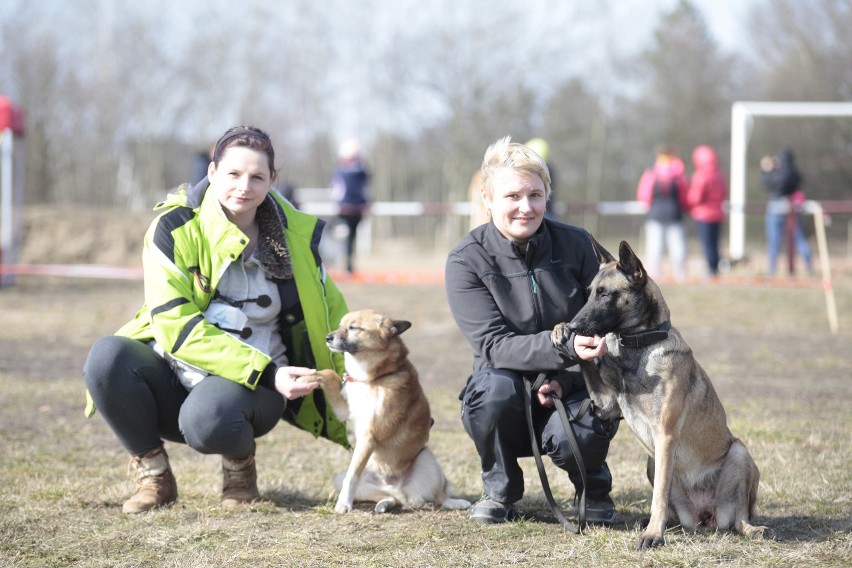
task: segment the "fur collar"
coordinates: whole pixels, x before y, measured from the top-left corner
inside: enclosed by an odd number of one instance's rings
[[[274,279],[290,279],[293,275],[292,264],[283,229],[285,223],[281,216],[282,214],[271,196],[267,196],[266,200],[257,208],[256,216],[259,232],[259,237],[255,256],[264,268]]]

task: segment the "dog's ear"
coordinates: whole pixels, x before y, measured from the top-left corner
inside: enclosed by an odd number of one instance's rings
[[[626,241],[621,241],[619,248],[619,259],[617,268],[629,278],[634,286],[641,287],[645,285],[647,278],[647,274],[641,262],[630,246]]]
[[[400,335],[411,327],[411,322],[403,320],[392,320],[391,324],[391,328],[392,335]]]
[[[587,233],[590,239],[597,257],[600,264],[605,264],[614,261],[615,259],[609,251],[598,242],[591,234],[592,233]]]

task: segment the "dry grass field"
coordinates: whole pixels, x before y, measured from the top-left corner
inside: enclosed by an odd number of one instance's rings
[[[639,522],[648,515],[651,491],[644,474],[644,456],[629,430],[622,426],[609,455],[620,522],[612,528],[593,528],[579,536],[564,532],[547,509],[532,459],[524,460],[527,493],[519,506],[523,519],[499,527],[471,524],[464,513],[429,509],[377,515],[365,504],[349,515],[335,515],[330,477],[349,463],[346,451],[283,424],[257,443],[261,502],[234,511],[219,508],[219,459],[168,443],[181,498],[174,507],[138,516],[122,516],[120,509],[132,486],[126,473],[127,458],[100,417],[84,419],[81,369],[89,346],[99,336],[111,332],[137,310],[141,296],[141,282],[21,277],[17,285],[0,291],[0,566],[405,566],[811,566],[848,566],[852,557],[852,444],[852,277],[841,273],[835,283],[841,328],[837,336],[829,332],[820,288],[752,287],[729,284],[663,285],[676,324],[712,378],[727,411],[731,428],[749,447],[761,472],[757,523],[771,527],[775,539],[751,540],[736,535],[668,530],[667,546],[647,552],[633,551]],[[414,322],[405,338],[432,404],[435,423],[430,443],[459,495],[474,501],[481,490],[476,454],[459,421],[457,395],[468,373],[470,350],[453,324],[440,285],[388,285],[340,282],[351,308],[371,307]],[[574,496],[565,476],[549,468],[554,494],[568,505]]]

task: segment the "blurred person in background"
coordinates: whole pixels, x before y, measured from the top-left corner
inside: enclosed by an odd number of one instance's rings
[[[707,265],[708,274],[713,277],[719,273],[720,256],[719,247],[722,223],[724,218],[723,203],[727,199],[728,189],[727,180],[718,165],[717,154],[711,146],[699,145],[693,150],[692,161],[695,169],[690,180],[687,200],[690,213],[695,222],[698,235],[702,245]]]
[[[778,258],[785,229],[792,238],[789,245],[794,246],[804,261],[808,273],[812,273],[812,262],[810,248],[803,232],[801,218],[801,208],[805,200],[805,195],[801,186],[803,177],[795,163],[794,154],[790,148],[783,148],[777,156],[766,156],[761,159],[761,181],[769,196],[766,207],[765,224],[768,252],[768,274],[773,277],[776,273]],[[794,273],[791,250],[790,275]]]
[[[637,186],[636,199],[646,205],[648,209],[645,225],[645,236],[646,252],[643,263],[654,280],[661,278],[664,251],[668,250],[673,275],[676,281],[684,281],[686,276],[686,258],[687,236],[683,220],[684,212],[688,209],[687,196],[688,190],[684,165],[674,148],[663,146],[657,150],[654,165],[644,171]]]
[[[345,248],[346,258],[346,269],[350,274],[355,271],[354,264],[355,245],[358,227],[368,207],[370,175],[362,161],[360,143],[354,139],[348,139],[341,144],[338,154],[338,162],[332,178],[332,198],[338,205],[339,209],[338,218],[347,229]]]
[[[566,471],[578,493],[583,490],[581,473],[550,393],[560,398],[573,414],[589,396],[578,365],[581,360],[591,361],[607,352],[603,338],[573,335],[564,347],[553,347],[550,336],[555,324],[571,320],[587,301],[589,285],[600,266],[587,231],[546,218],[546,203],[550,195],[550,177],[547,166],[537,153],[505,136],[487,148],[481,168],[481,197],[491,221],[474,228],[448,256],[445,273],[446,290],[451,314],[474,351],[473,371],[461,393],[462,422],[480,457],[483,497],[470,509],[471,520],[481,523],[503,523],[517,516],[516,504],[524,494],[524,476],[517,459],[534,455],[526,420],[523,376],[547,372],[548,378],[534,395],[531,410],[542,455],[547,454],[556,466]],[[587,470],[587,522],[611,525],[616,516],[611,497],[612,476],[605,462],[610,442],[617,430],[617,422],[603,422],[592,413],[584,413],[578,421],[571,423]]]
[[[550,185],[550,197],[547,201],[546,212],[546,217],[553,220],[558,220],[558,216],[555,212],[557,181],[556,171],[551,160],[549,143],[544,139],[540,137],[534,137],[523,144],[533,150],[546,164],[551,178]]]
[[[255,439],[269,433],[282,418],[348,447],[345,427],[328,412],[317,383],[296,382],[298,377],[328,368],[343,373],[343,358],[328,351],[325,338],[348,310],[342,296],[323,268],[316,249],[324,222],[293,207],[271,189],[277,177],[272,144],[267,134],[256,127],[244,126],[229,129],[216,144],[206,177],[194,186],[185,185],[156,207],[160,212],[145,235],[143,252],[144,304],[133,319],[112,335],[99,339],[90,350],[83,372],[89,398],[87,416],[98,410],[130,456],[130,468],[136,484],[136,493],[122,505],[124,513],[140,513],[176,502],[178,492],[163,441],[183,443],[201,453],[222,455],[222,506],[234,506],[258,500]]]

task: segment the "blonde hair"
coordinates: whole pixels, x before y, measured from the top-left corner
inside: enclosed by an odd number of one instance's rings
[[[551,177],[547,166],[542,158],[530,148],[522,144],[511,142],[511,136],[506,136],[491,144],[486,150],[480,170],[482,188],[486,195],[493,198],[493,190],[492,185],[493,179],[500,169],[510,169],[520,173],[539,176],[543,181],[545,188],[545,197],[549,200],[551,193]]]

